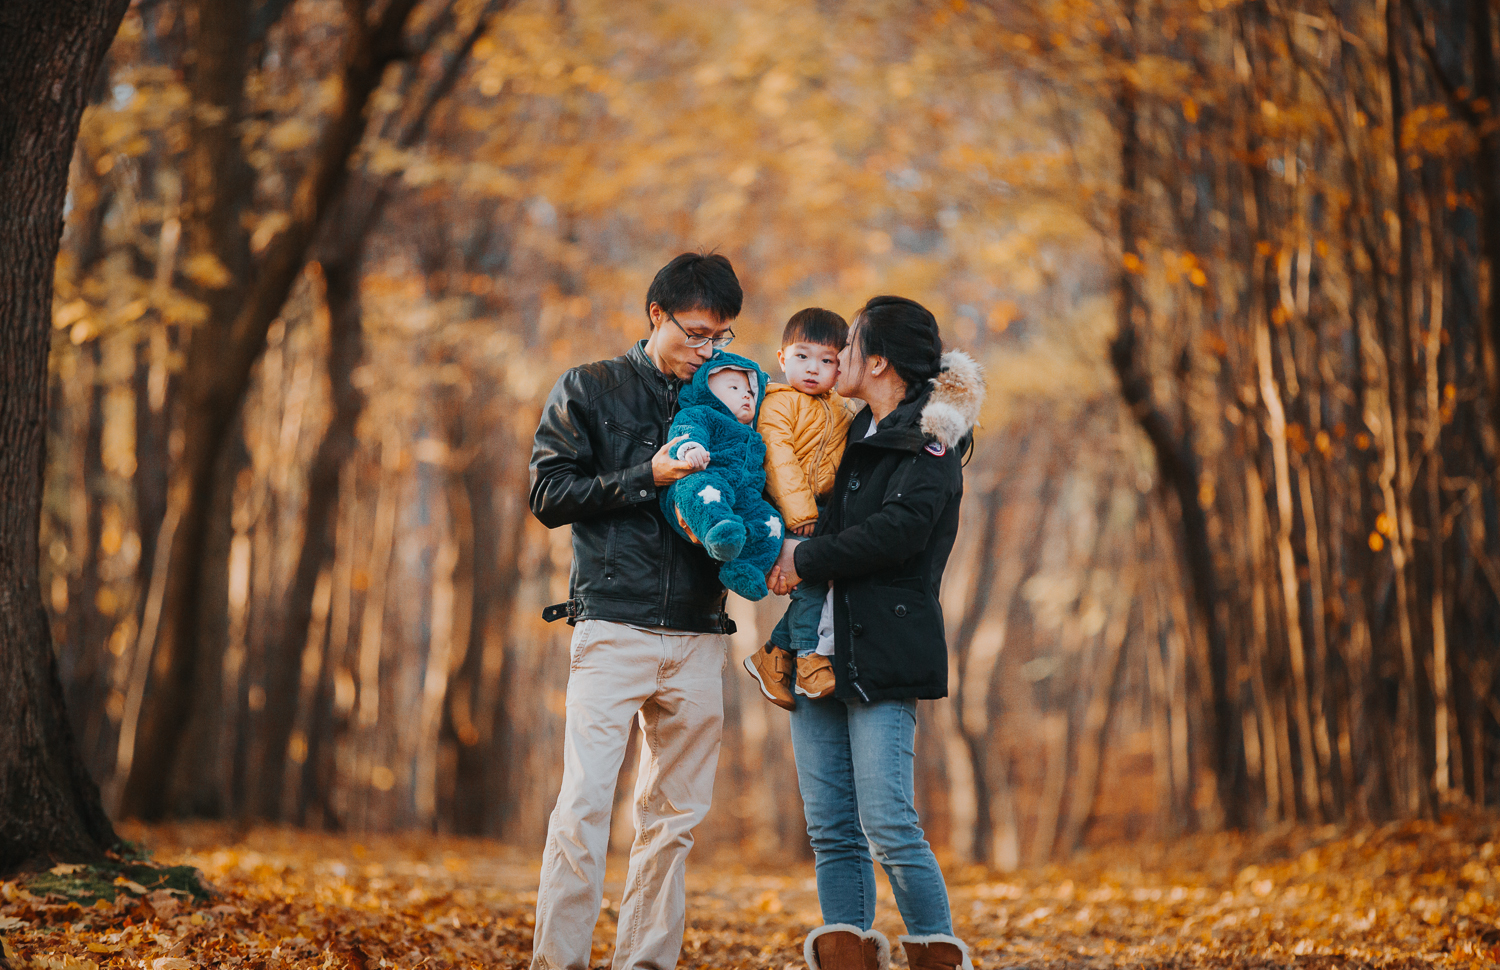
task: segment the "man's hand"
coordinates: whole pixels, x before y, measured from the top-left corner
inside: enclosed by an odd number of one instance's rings
[[[653,481],[657,487],[668,485],[683,478],[699,469],[691,462],[670,457],[670,451],[675,445],[687,439],[689,435],[681,435],[666,442],[652,458]]]
[[[802,581],[796,571],[794,552],[800,539],[788,538],[783,541],[781,553],[767,577],[767,585],[775,595],[787,595]]]
[[[697,470],[705,469],[709,464],[711,456],[707,449],[697,442],[689,442],[680,449],[678,456],[679,460],[688,462]]]
[[[816,525],[816,521],[812,521],[796,527],[790,530],[793,534],[803,537],[810,537],[814,532]]]

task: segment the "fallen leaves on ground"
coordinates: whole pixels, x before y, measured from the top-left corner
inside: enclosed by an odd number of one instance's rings
[[[1002,875],[975,867],[949,867],[955,928],[970,942],[977,967],[1099,968],[1112,967],[1456,967],[1492,970],[1500,960],[1500,822],[1494,816],[1468,816],[1368,829],[1288,829],[1270,835],[1193,837],[1168,846],[1103,848],[1063,864]],[[235,831],[209,824],[131,830],[163,863],[197,866],[215,894],[204,902],[166,888],[85,904],[15,882],[0,883],[0,934],[9,966],[39,970],[249,968],[426,968],[519,967],[528,964],[537,870],[535,856],[482,841],[435,837],[352,838],[282,830]],[[690,866],[687,933],[680,967],[801,968],[801,939],[820,919],[810,864],[752,865],[704,852]],[[593,951],[594,965],[608,965],[624,860],[612,860]],[[903,928],[883,878],[876,926],[894,938]]]

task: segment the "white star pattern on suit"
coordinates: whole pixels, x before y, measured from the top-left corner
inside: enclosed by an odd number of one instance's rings
[[[697,493],[698,497],[706,503],[721,501],[721,491],[711,485],[707,485]]]

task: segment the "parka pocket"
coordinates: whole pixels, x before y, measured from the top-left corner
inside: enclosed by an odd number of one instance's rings
[[[940,604],[928,592],[898,586],[870,586],[850,591],[851,634],[858,627],[860,632],[851,641],[861,680],[869,687],[884,689],[940,683],[946,679],[947,655]]]

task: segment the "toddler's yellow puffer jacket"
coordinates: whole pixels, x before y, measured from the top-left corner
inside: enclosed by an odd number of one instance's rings
[[[831,391],[815,397],[801,392],[786,384],[770,384],[761,408],[758,428],[767,445],[765,467],[768,492],[790,531],[817,519],[816,500],[831,491],[844,447],[848,427],[855,410],[851,402]]]

